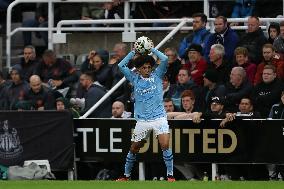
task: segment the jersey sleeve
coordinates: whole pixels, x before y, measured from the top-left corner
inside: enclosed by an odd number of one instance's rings
[[[155,71],[157,75],[161,78],[163,78],[167,70],[168,62],[168,57],[164,54],[158,50],[154,48],[151,49],[151,50],[153,54],[154,54],[160,59],[160,63],[158,67],[157,67]]]
[[[134,57],[135,53],[134,51],[131,51],[118,65],[119,68],[122,73],[123,73],[127,80],[128,80],[133,83],[135,74],[134,73],[134,72],[129,69],[128,66],[129,61]]]

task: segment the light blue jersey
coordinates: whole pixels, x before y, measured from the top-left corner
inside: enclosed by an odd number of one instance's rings
[[[163,103],[163,92],[162,81],[165,74],[167,70],[168,61],[168,57],[161,52],[153,48],[150,50],[160,59],[160,63],[158,67],[150,74],[149,78],[144,78],[139,74],[130,70],[127,66],[130,60],[134,57],[135,53],[134,51],[131,51],[118,65],[121,71],[125,76],[132,84],[134,87],[134,96],[135,100],[134,107],[134,116],[136,120],[143,120],[145,121],[158,119],[156,118],[166,117],[166,114]]]

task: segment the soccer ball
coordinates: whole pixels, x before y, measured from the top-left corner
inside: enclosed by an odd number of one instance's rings
[[[141,37],[140,37],[135,41],[134,45],[134,49],[136,53],[141,54],[148,54],[150,53],[150,49],[154,47],[153,41],[147,37],[143,36]]]

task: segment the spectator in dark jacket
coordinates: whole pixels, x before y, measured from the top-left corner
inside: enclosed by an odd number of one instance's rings
[[[225,50],[222,44],[215,44],[213,45],[212,45],[210,50],[209,57],[211,64],[210,64],[208,69],[212,69],[218,72],[217,84],[218,83],[222,83],[224,84],[229,81],[229,77],[232,65],[230,64],[232,63],[225,60],[224,61]]]
[[[226,110],[230,111],[235,112],[238,110],[238,105],[241,99],[246,96],[249,96],[252,90],[252,84],[247,80],[246,75],[246,71],[241,67],[234,67],[231,72],[230,77],[230,83],[229,81],[226,85],[226,104],[225,106]]]
[[[284,89],[281,94],[281,99],[279,103],[278,104],[274,104],[271,109],[270,111],[269,118],[276,119],[284,119]]]
[[[177,80],[177,76],[180,68],[181,68],[181,62],[178,58],[177,52],[175,48],[166,48],[164,52],[167,57],[168,55],[168,66],[166,74],[171,84],[175,84]]]
[[[271,44],[273,44],[275,39],[280,35],[280,27],[279,23],[273,22],[271,22],[268,29],[268,42]]]
[[[256,110],[260,112],[262,118],[268,118],[271,107],[279,101],[284,84],[279,80],[277,79],[276,74],[276,70],[275,66],[271,65],[266,65],[263,70],[262,77],[263,81],[257,85],[255,87],[252,94],[252,98],[254,101],[255,106]]]
[[[183,91],[188,90],[192,90],[195,96],[200,98],[200,88],[195,84],[193,80],[191,80],[190,74],[187,69],[181,68],[178,75],[178,80],[176,84],[170,85],[170,88],[166,97],[172,99],[176,108],[179,110],[182,108],[181,105],[181,95]]]
[[[212,97],[214,97],[216,96],[224,98],[226,94],[226,89],[224,85],[223,84],[219,84],[217,83],[218,73],[214,70],[208,70],[204,73],[203,77],[204,83],[204,87],[202,91],[202,99],[204,99],[204,106],[205,112],[211,111],[210,110],[210,105]]]
[[[25,100],[30,102],[33,110],[54,110],[55,108],[55,97],[51,89],[48,88],[42,85],[42,82],[39,76],[37,75],[32,75],[30,78],[30,89],[26,97],[25,96]]]
[[[11,71],[10,74],[12,81],[12,83],[7,89],[6,97],[5,98],[8,106],[5,108],[8,110],[15,110],[17,109],[15,105],[20,101],[25,99],[24,98],[27,94],[29,90],[29,86],[28,82],[27,82],[22,79],[23,76],[22,71],[22,67],[21,69],[20,65],[16,65],[14,66],[13,66]]]
[[[260,27],[260,22],[258,17],[254,16],[250,16],[248,19],[248,28],[247,32],[240,40],[238,46],[246,47],[248,49],[249,53],[249,57],[251,61],[257,64],[259,64],[261,60],[262,56],[261,57],[262,47],[267,41],[267,40],[261,28]]]
[[[219,16],[215,18],[214,24],[215,28],[215,32],[214,34],[210,34],[209,38],[206,44],[205,45],[205,50],[204,48],[205,53],[204,55],[207,61],[208,59],[209,61],[209,53],[212,45],[215,44],[221,44],[223,45],[225,49],[225,53],[224,57],[226,60],[230,60],[232,59],[234,55],[234,51],[237,46],[237,44],[239,40],[239,38],[236,32],[229,27],[227,22],[227,18],[223,16]]]
[[[35,75],[36,69],[39,63],[36,58],[36,52],[34,47],[30,45],[29,45],[24,48],[24,57],[22,58],[21,59],[20,63],[19,63],[22,69],[23,74],[23,78],[25,81],[29,81],[29,79],[34,73]]]
[[[98,85],[94,84],[94,79],[93,74],[89,72],[86,72],[80,75],[80,83],[82,87],[85,91],[84,95],[85,101],[85,106],[83,111],[82,114],[85,113],[95,104],[106,94],[106,89]],[[107,98],[98,108],[91,113],[89,117],[102,118],[107,118],[111,117],[111,108],[112,104],[110,100],[110,98]]]
[[[53,88],[60,89],[62,89],[66,87],[71,87],[78,79],[78,77],[76,73],[76,69],[68,62],[63,59],[59,58],[57,58],[55,52],[51,50],[46,50],[43,55],[43,59],[41,63],[39,64],[37,68],[36,75],[39,75],[42,81],[49,86]]]
[[[109,55],[108,51],[104,50],[100,50],[96,51],[92,51],[90,52],[88,57],[83,63],[81,66],[81,72],[83,73],[87,71],[89,71],[93,72],[96,77],[97,81],[107,89],[110,89],[111,87],[111,76],[110,78],[111,72],[111,65],[108,64]]]

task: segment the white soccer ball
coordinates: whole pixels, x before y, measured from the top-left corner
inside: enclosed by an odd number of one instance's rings
[[[154,47],[153,41],[147,37],[143,36],[141,37],[140,37],[135,41],[134,45],[134,49],[136,53],[141,54],[148,54],[150,53],[150,49]]]

